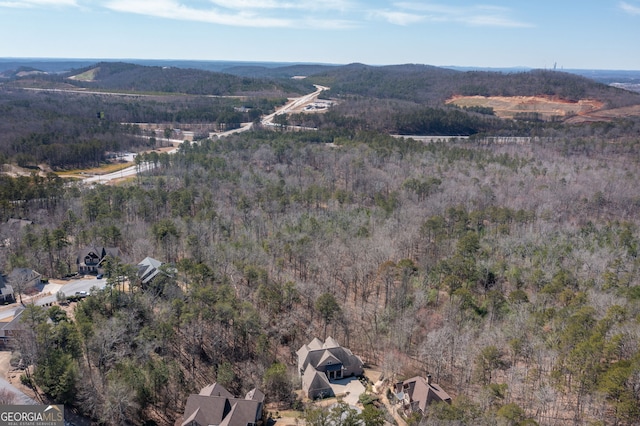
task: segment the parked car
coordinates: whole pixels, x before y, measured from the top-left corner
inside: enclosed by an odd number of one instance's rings
[[[101,273],[96,276],[97,279],[101,279],[103,278],[103,274]]]

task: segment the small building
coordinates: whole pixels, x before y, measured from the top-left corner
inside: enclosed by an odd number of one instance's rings
[[[15,310],[14,317],[10,321],[0,322],[0,348],[12,348],[14,345],[14,341],[15,337],[19,334],[21,330],[24,330],[24,326],[21,321],[21,316],[24,310],[24,307],[20,306]]]
[[[7,281],[11,286],[11,292],[16,291],[20,294],[27,293],[31,290],[41,285],[41,274],[30,268],[14,268],[7,277]]]
[[[157,260],[150,257],[145,257],[137,266],[138,271],[137,274],[142,284],[147,284],[161,272],[160,267],[164,264]]]
[[[444,402],[451,404],[451,397],[437,384],[432,383],[430,374],[426,379],[420,376],[415,377],[395,384],[395,389],[396,397],[406,412],[413,413],[418,413],[422,415],[426,413],[428,405],[437,402]]]
[[[103,273],[103,265],[107,257],[117,258],[120,253],[118,248],[106,247],[101,247],[91,246],[80,250],[76,261],[78,273],[83,274],[94,274]]]
[[[302,381],[302,388],[307,397],[313,399],[334,396],[330,382],[352,376],[361,376],[364,372],[362,360],[348,349],[341,346],[330,336],[323,342],[315,338],[308,344],[303,345],[297,352],[298,358],[298,371]]]
[[[15,300],[13,287],[7,282],[7,278],[0,272],[0,303],[7,303],[14,302]]]
[[[176,421],[175,426],[206,426],[210,425],[225,426],[255,426],[262,423],[265,394],[255,388],[248,392],[244,398],[236,398],[221,385],[214,383],[202,389],[199,394],[190,395],[186,404],[184,415]]]

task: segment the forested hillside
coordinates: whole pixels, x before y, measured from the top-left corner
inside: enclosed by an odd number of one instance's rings
[[[51,85],[64,83],[79,87],[132,92],[173,93],[220,96],[241,95],[247,95],[254,96],[259,93],[264,96],[281,97],[290,94],[297,94],[311,92],[313,88],[310,83],[297,80],[278,80],[241,77],[229,74],[202,70],[154,66],[145,66],[128,63],[116,62],[102,62],[90,66],[58,75],[41,75],[35,76],[35,80],[29,78],[19,79],[13,83],[21,86],[26,85],[47,83]]]
[[[424,65],[400,65],[377,67],[360,64],[352,64],[310,76],[312,81],[331,87],[330,96],[346,97],[355,95],[383,99],[394,99],[412,101],[420,104],[440,105],[447,99],[455,95],[508,96],[527,96],[548,95],[570,100],[589,98],[597,99],[606,103],[608,107],[618,107],[640,103],[640,97],[636,94],[593,81],[587,78],[562,72],[537,70],[527,72],[509,73],[470,71],[464,72]]]
[[[58,278],[75,273],[78,250],[90,245],[119,248],[120,258],[105,263],[107,287],[64,308],[29,306],[23,316],[27,328],[12,357],[32,367],[21,378],[50,401],[63,403],[101,424],[172,424],[183,411],[187,396],[215,380],[237,396],[257,386],[280,408],[305,408],[292,391],[301,385],[296,370],[296,351],[312,337],[332,336],[392,380],[429,374],[453,396],[453,405],[432,405],[424,418],[410,418],[410,425],[582,424],[633,425],[640,416],[640,216],[640,120],[634,116],[573,125],[533,118],[500,119],[488,108],[443,106],[443,100],[454,94],[539,94],[574,99],[591,96],[613,107],[638,103],[639,96],[561,73],[543,71],[517,74],[466,73],[425,66],[370,67],[359,64],[328,70],[300,82],[280,82],[117,63],[89,67],[72,75],[19,78],[0,86],[0,161],[6,164],[61,169],[102,163],[106,151],[138,149],[137,167],[147,171],[116,185],[86,186],[65,182],[55,174],[0,178],[0,225],[15,217],[35,222],[23,228],[0,227],[0,269],[33,268],[47,277]],[[152,133],[143,135],[139,123],[158,124],[165,137],[185,125],[235,127],[241,122],[254,122],[253,130],[213,140],[181,143],[177,154],[157,153]],[[313,83],[330,85],[333,105],[323,113],[280,114],[274,126],[261,125],[260,118],[284,103],[287,93],[307,93]],[[143,286],[134,266],[148,255],[165,263],[161,275]],[[120,95],[24,90],[34,84],[39,87],[83,87],[128,92]],[[425,143],[389,134],[470,137]],[[234,97],[208,96],[217,91]]]
[[[350,134],[249,132],[241,136],[181,146],[179,154],[168,156],[150,173],[124,185],[62,189],[32,202],[4,205],[1,218],[23,217],[37,220],[1,252],[4,266],[37,265],[53,277],[74,261],[77,250],[89,243],[120,247],[123,263],[110,266],[113,278],[134,274],[128,265],[150,255],[176,266],[176,271],[146,288],[126,286],[112,278],[112,286],[78,304],[72,316],[32,307],[28,316],[35,344],[22,347],[22,357],[37,365],[32,378],[46,394],[108,424],[153,420],[168,425],[181,411],[188,394],[215,380],[239,395],[256,385],[264,387],[270,400],[292,401],[290,391],[295,385],[295,351],[312,336],[331,335],[391,378],[429,373],[453,395],[453,406],[435,406],[421,424],[517,424],[528,418],[542,424],[634,424],[640,414],[640,354],[638,245],[640,236],[637,141],[613,146],[598,139],[566,140],[561,138],[526,144],[497,145],[468,142],[424,144],[365,131]],[[288,366],[274,385],[274,362]]]
[[[113,96],[92,94],[33,91],[0,87],[0,164],[9,163],[37,170],[39,165],[47,166],[55,170],[96,166],[105,161],[107,152],[147,148],[155,145],[147,139],[140,138],[141,130],[135,123],[160,123],[166,129],[182,128],[187,125],[206,124],[212,127],[237,127],[243,122],[252,122],[285,102],[287,98],[248,97],[244,98],[219,98],[200,96]],[[245,108],[242,112],[237,110],[241,106]]]
[[[594,82],[583,77],[559,72],[537,71],[523,73],[463,72],[423,65],[405,65],[378,67],[356,64],[340,67],[303,65],[263,70],[268,76],[279,70],[281,78],[269,80],[191,69],[139,65],[115,62],[103,62],[61,75],[28,75],[5,83],[0,99],[4,119],[0,124],[0,160],[31,167],[45,164],[55,169],[94,166],[105,160],[105,152],[144,146],[133,128],[123,127],[121,123],[162,123],[167,129],[178,128],[189,123],[207,123],[226,128],[255,120],[285,101],[286,97],[311,91],[314,83],[330,85],[327,97],[334,97],[339,103],[326,115],[300,114],[287,119],[286,124],[336,131],[374,130],[386,133],[409,135],[567,136],[572,135],[618,137],[639,135],[637,120],[630,119],[622,126],[603,124],[586,125],[575,128],[540,122],[536,114],[523,114],[518,121],[498,119],[490,108],[475,107],[464,109],[444,105],[443,101],[454,95],[496,95],[509,96],[542,95],[573,101],[585,98],[595,99],[610,107],[640,104],[640,95]],[[23,91],[23,87],[68,89],[78,88],[127,92],[130,97],[116,97]],[[303,80],[291,80],[290,75],[297,72],[314,74]],[[147,96],[159,92],[176,94],[169,96]],[[101,119],[94,119],[98,113],[104,113]],[[232,96],[226,99],[211,96]],[[242,107],[242,113],[233,107]]]

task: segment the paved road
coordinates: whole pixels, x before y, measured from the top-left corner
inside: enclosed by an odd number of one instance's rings
[[[274,117],[278,115],[285,114],[312,102],[316,100],[322,91],[330,89],[327,87],[316,85],[315,86],[317,90],[314,92],[292,100],[292,101],[286,104],[275,112],[269,115],[265,116],[262,120],[262,124],[267,126],[274,125],[273,122]]]
[[[77,292],[84,291],[89,292],[94,287],[101,289],[105,287],[106,283],[105,279],[99,280],[95,278],[71,280],[60,286],[59,289],[68,296],[73,295]],[[52,303],[57,301],[55,291],[53,294],[47,295],[37,295],[33,297],[23,297],[23,303],[27,304],[30,303],[40,306]],[[0,308],[0,320],[2,320],[14,316],[16,309],[20,306],[19,302]],[[59,288],[53,285],[49,285],[50,288]]]
[[[316,91],[298,98],[293,99],[275,112],[262,118],[262,124],[268,126],[274,126],[273,120],[276,115],[285,114],[294,110],[302,107],[316,100],[322,91],[329,89],[327,87],[316,85]],[[105,183],[126,177],[134,176],[139,172],[144,172],[154,169],[153,163],[144,163],[139,166],[133,166],[108,174],[91,176],[83,179],[83,183],[90,184],[101,183]],[[247,131],[252,128],[252,123],[246,123],[239,128],[220,133],[216,135],[219,138]],[[181,143],[184,141],[178,140],[169,140],[170,142]],[[171,154],[176,152],[177,148],[167,153]]]
[[[5,389],[15,395],[15,400],[14,404],[21,405],[36,405],[40,403],[30,398],[30,397],[23,393],[17,388],[4,379],[0,377],[0,389]]]
[[[139,167],[134,165],[126,168],[119,171],[102,175],[96,175],[88,177],[83,179],[83,183],[103,183],[111,181],[116,179],[120,179],[125,177],[134,176],[140,171],[141,172],[150,170],[154,168],[153,163],[142,163]]]

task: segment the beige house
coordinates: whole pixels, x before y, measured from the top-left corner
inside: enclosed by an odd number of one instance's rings
[[[189,396],[186,405],[184,415],[176,421],[175,426],[206,426],[210,425],[223,426],[256,426],[262,423],[264,401],[265,397],[264,393],[255,388],[247,393],[244,398],[236,398],[221,385],[214,383],[202,389],[199,394]]]
[[[0,322],[0,348],[12,348],[15,344],[14,340],[25,328],[21,321],[21,316],[24,310],[25,309],[21,306],[16,309],[14,316],[10,321],[4,322]]]
[[[302,381],[302,388],[307,397],[313,399],[334,396],[330,382],[352,376],[360,376],[364,373],[362,360],[348,349],[341,346],[330,336],[323,342],[315,337],[309,344],[304,345],[297,351],[298,359],[298,371]]]
[[[416,412],[425,415],[428,405],[437,402],[445,402],[451,404],[451,397],[437,384],[431,383],[431,377],[429,374],[426,379],[420,376],[414,377],[405,381],[396,383],[395,387],[396,397],[402,405],[404,410],[412,413]]]

